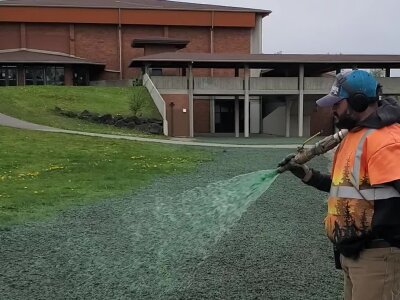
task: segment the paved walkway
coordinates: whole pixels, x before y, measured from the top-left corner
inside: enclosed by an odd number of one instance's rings
[[[60,133],[89,136],[113,139],[119,139],[136,141],[169,144],[174,144],[194,146],[216,147],[233,148],[261,148],[268,149],[266,148],[281,149],[296,149],[299,144],[285,144],[281,145],[273,144],[241,144],[241,139],[238,139],[237,144],[229,143],[224,143],[201,141],[195,141],[187,139],[171,138],[173,139],[158,139],[138,137],[122,135],[106,134],[67,130],[45,126],[32,123],[17,119],[0,113],[0,125],[5,126],[23,129],[40,131]]]

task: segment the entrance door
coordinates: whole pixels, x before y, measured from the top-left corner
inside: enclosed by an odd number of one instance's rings
[[[235,100],[215,100],[215,133],[231,133],[235,132]],[[243,130],[244,119],[243,108],[243,101],[239,101],[239,131],[242,132]]]

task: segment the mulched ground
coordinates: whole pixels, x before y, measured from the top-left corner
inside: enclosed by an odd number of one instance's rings
[[[172,198],[186,190],[238,175],[258,170],[274,168],[277,162],[287,154],[289,150],[219,149],[216,160],[202,165],[193,173],[160,178],[151,185],[132,195],[119,199],[108,199],[89,206],[78,207],[61,213],[56,219],[12,227],[10,231],[0,231],[0,299],[319,299],[339,299],[342,293],[341,272],[334,269],[332,247],[324,234],[323,223],[326,194],[304,185],[289,173],[281,175],[264,195],[254,202],[231,229],[215,242],[210,242],[201,255],[186,244],[169,240],[169,245],[173,245],[168,260],[160,260],[167,236],[156,240],[145,234],[147,229],[161,225],[155,221],[156,199],[163,197]],[[311,165],[321,170],[327,170],[327,159],[317,157]]]

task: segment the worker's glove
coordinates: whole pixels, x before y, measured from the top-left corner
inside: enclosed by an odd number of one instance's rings
[[[312,173],[311,169],[308,166],[304,164],[299,164],[297,163],[292,159],[297,155],[294,153],[287,155],[278,165],[278,169],[280,167],[284,167],[297,177],[301,179],[303,182],[307,182],[311,179]]]

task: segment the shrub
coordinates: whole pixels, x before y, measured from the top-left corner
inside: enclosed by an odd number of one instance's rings
[[[130,111],[132,112],[133,116],[137,116],[139,117],[143,115],[143,111],[146,107],[148,105],[147,94],[144,88],[135,88],[135,92],[131,94],[130,103]]]

